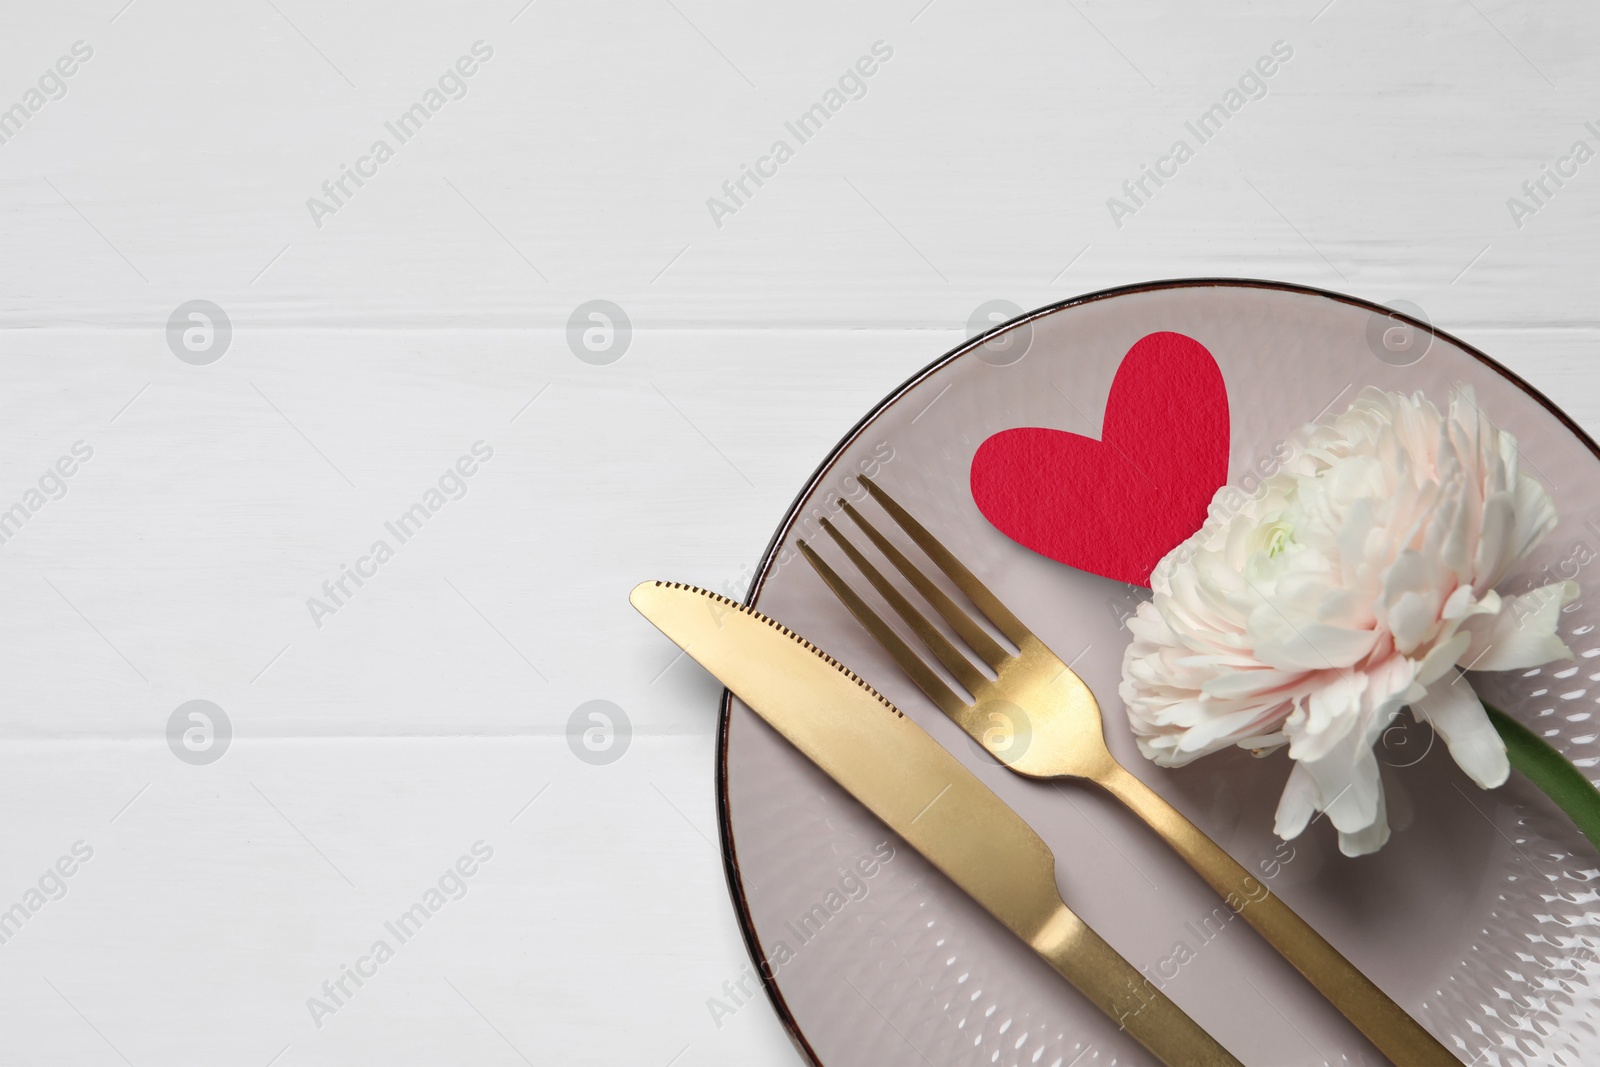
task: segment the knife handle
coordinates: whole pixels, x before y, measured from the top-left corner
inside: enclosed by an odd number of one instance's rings
[[[1115,762],[1096,780],[1151,827],[1240,915],[1393,1063],[1413,1067],[1459,1067],[1459,1060],[1270,890],[1140,779]]]
[[[1240,1062],[1166,996],[1148,979],[1063,904],[1032,943],[1035,950],[1062,976],[1167,1067],[1241,1067]]]

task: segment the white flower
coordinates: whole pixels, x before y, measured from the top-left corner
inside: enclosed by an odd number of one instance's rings
[[[1343,415],[1298,430],[1277,454],[1288,458],[1250,497],[1230,486],[1219,490],[1203,528],[1159,562],[1152,575],[1153,596],[1128,623],[1134,638],[1125,655],[1120,691],[1143,753],[1159,764],[1176,767],[1232,744],[1257,751],[1287,744],[1293,767],[1277,810],[1276,832],[1287,839],[1299,834],[1316,811],[1326,811],[1348,856],[1375,852],[1390,836],[1373,745],[1402,706],[1432,725],[1462,769],[1484,789],[1503,784],[1509,772],[1505,747],[1461,671],[1527,668],[1572,655],[1556,632],[1561,608],[1578,596],[1575,582],[1556,582],[1512,598],[1494,589],[1556,524],[1557,512],[1543,487],[1519,471],[1517,443],[1478,412],[1470,391],[1452,395],[1447,416],[1419,393],[1410,397],[1368,388]]]

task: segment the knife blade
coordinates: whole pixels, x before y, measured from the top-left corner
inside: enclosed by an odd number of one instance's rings
[[[1044,959],[1073,986],[1166,1065],[1235,1065],[1239,1062],[1066,906],[1055,881],[1053,852],[1030,826],[930,735],[847,668],[785,625],[716,593],[683,583],[641,582],[629,596],[635,608],[812,761]]]

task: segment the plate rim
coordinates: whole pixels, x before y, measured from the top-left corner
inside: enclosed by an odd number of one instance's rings
[[[1399,319],[1461,349],[1542,405],[1600,461],[1600,444],[1538,388],[1486,353],[1452,334],[1400,310],[1356,296],[1298,283],[1252,278],[1198,277],[1166,279],[1115,286],[1070,297],[1026,312],[967,339],[921,368],[879,400],[842,436],[798,490],[767,545],[741,603],[749,606],[761,592],[782,544],[799,517],[803,503],[836,465],[844,451],[888,408],[930,375],[1005,331],[1048,314],[1110,298],[1182,288],[1266,289],[1300,295],[1321,297]],[[724,687],[720,702],[714,768],[719,846],[727,888],[747,954],[774,1011],[790,1039],[807,1063],[822,1067],[822,1061],[800,1027],[775,979],[763,973],[760,963],[765,959],[745,894],[732,832],[728,787],[728,732],[731,719],[732,693]]]

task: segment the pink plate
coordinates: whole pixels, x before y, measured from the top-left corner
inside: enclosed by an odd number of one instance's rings
[[[863,675],[975,771],[1047,840],[1066,902],[1246,1064],[1382,1064],[1384,1059],[1145,827],[1087,783],[1026,781],[996,764],[922,696],[829,593],[795,550],[844,499],[864,498],[856,473],[871,473],[976,572],[1099,696],[1113,752],[1272,888],[1470,1065],[1600,1063],[1597,854],[1554,807],[1522,779],[1484,793],[1458,770],[1428,730],[1401,716],[1380,747],[1394,838],[1377,856],[1345,859],[1325,819],[1287,845],[1270,831],[1288,760],[1229,751],[1172,772],[1139,757],[1116,694],[1135,589],[1058,564],[1009,541],[982,518],[968,493],[968,465],[982,440],[1010,426],[1049,426],[1097,437],[1109,387],[1123,352],[1149,332],[1174,330],[1199,340],[1218,360],[1232,412],[1230,482],[1265,463],[1288,433],[1368,386],[1425,394],[1442,405],[1453,383],[1470,383],[1488,417],[1519,440],[1524,467],[1549,489],[1563,518],[1529,563],[1501,588],[1518,591],[1582,567],[1600,548],[1600,451],[1542,395],[1467,345],[1386,309],[1334,294],[1273,283],[1207,280],[1152,284],[1095,294],[1032,313],[948,354],[892,394],[844,439],[805,487],[771,543],[750,599]],[[767,992],[802,1053],[826,1065],[1032,1065],[1069,1067],[1150,1062],[1143,1050],[738,701],[725,702],[717,765],[722,838],[731,892]],[[1562,629],[1578,660],[1531,671],[1476,676],[1481,690],[1587,769],[1600,757],[1595,705],[1600,699],[1600,597],[1569,607]]]

